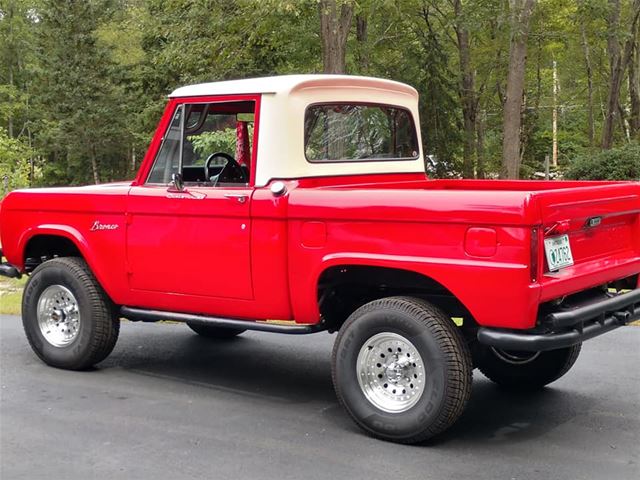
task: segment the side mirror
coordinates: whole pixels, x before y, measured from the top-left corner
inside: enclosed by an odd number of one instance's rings
[[[170,185],[170,189],[173,190],[181,192],[184,191],[184,184],[182,176],[180,173],[175,173],[173,174],[172,175],[172,179]]]

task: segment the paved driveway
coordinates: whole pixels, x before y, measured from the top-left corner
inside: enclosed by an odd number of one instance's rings
[[[504,393],[476,372],[472,397],[466,413],[450,431],[424,446],[400,446],[363,436],[337,404],[330,381],[330,350],[334,337],[327,334],[297,337],[251,332],[231,341],[215,342],[199,338],[184,325],[123,323],[120,339],[114,353],[93,372],[69,372],[45,367],[29,350],[18,317],[0,316],[0,479],[37,479],[150,478],[154,480],[193,478],[220,479],[458,479],[640,479],[640,327],[627,327],[586,343],[578,363],[568,375],[546,390],[529,396]]]

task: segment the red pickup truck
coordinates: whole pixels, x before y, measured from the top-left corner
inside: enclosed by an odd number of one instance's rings
[[[150,322],[167,319],[187,323],[197,334],[224,340],[249,329],[288,334],[338,332],[332,358],[332,372],[337,396],[355,422],[373,436],[404,443],[419,442],[447,429],[460,416],[469,398],[474,367],[496,383],[513,388],[539,388],[563,376],[577,359],[582,342],[640,318],[640,183],[629,182],[427,180],[419,128],[417,91],[402,83],[363,77],[308,75],[201,84],[178,89],[172,94],[136,180],[97,186],[21,190],[7,195],[0,208],[0,232],[4,258],[0,273],[12,277],[28,274],[21,314],[26,334],[35,353],[47,364],[65,369],[84,369],[106,358],[116,343],[121,318]]]

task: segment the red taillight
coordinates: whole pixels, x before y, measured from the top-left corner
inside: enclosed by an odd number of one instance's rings
[[[539,247],[538,232],[538,228],[534,228],[531,230],[530,245],[530,278],[532,283],[535,283],[537,281],[539,261]]]

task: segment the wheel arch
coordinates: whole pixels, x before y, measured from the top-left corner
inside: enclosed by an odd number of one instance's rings
[[[316,284],[316,295],[319,313],[332,329],[338,329],[350,314],[365,303],[381,298],[400,295],[411,296],[424,299],[441,309],[449,316],[463,318],[465,326],[478,326],[470,311],[458,297],[444,284],[437,279],[421,270],[408,267],[391,266],[385,262],[347,261],[327,263],[317,276]]]
[[[42,262],[55,257],[81,257],[86,263],[98,282],[110,297],[109,291],[105,287],[100,270],[96,266],[90,253],[90,246],[82,234],[75,228],[65,225],[43,225],[28,230],[20,237],[19,244],[20,257],[23,262],[24,269],[28,274],[32,271]]]

